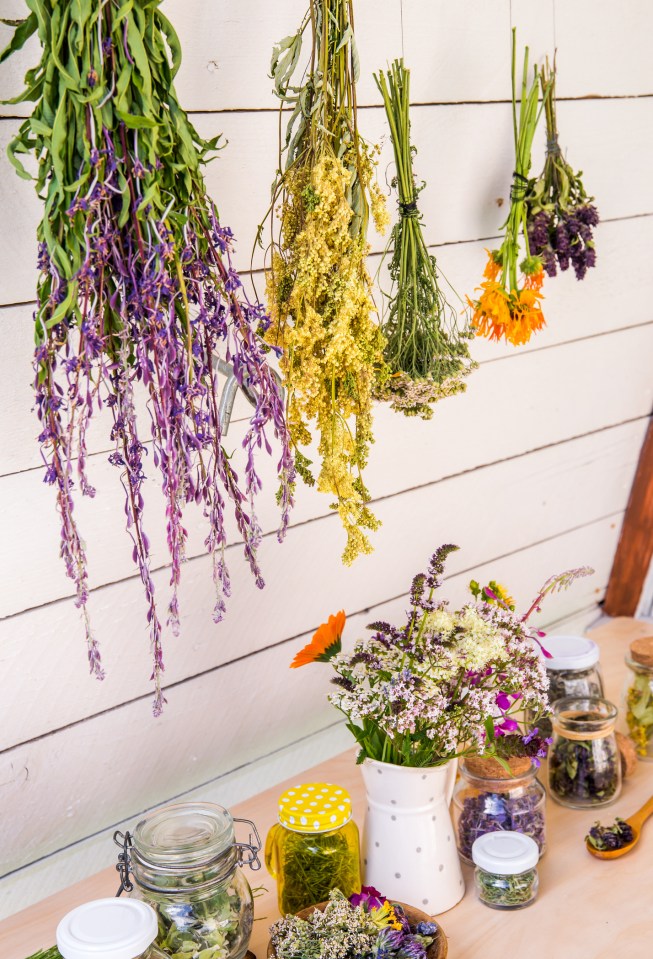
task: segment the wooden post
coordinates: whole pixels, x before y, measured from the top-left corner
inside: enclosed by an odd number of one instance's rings
[[[604,612],[611,616],[635,616],[653,555],[653,419],[651,419],[641,452],[612,568],[604,603]]]

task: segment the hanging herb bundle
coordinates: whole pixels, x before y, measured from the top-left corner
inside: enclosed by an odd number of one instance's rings
[[[181,517],[184,506],[193,500],[203,511],[217,594],[214,619],[221,620],[230,588],[225,556],[225,502],[231,500],[247,559],[259,587],[263,584],[256,551],[262,535],[252,505],[261,485],[254,464],[258,447],[271,452],[268,432],[281,442],[281,537],[292,501],[293,462],[285,423],[282,394],[269,362],[262,334],[270,323],[261,305],[247,301],[231,259],[233,237],[206,193],[201,169],[219,140],[202,141],[178,103],[173,84],[182,57],[177,36],[156,1],[29,0],[30,16],[19,24],[3,58],[19,48],[36,31],[43,49],[40,64],[26,74],[26,91],[14,101],[33,101],[34,109],[8,150],[21,176],[30,179],[16,155],[33,153],[38,161],[37,189],[45,204],[39,231],[39,273],[35,319],[35,389],[47,483],[54,485],[61,522],[61,552],[85,621],[90,668],[101,679],[102,666],[87,614],[88,580],[85,549],[74,514],[75,494],[95,495],[86,473],[86,435],[92,416],[104,405],[113,413],[110,462],[118,468],[126,499],[127,528],[145,593],[154,660],[155,714],[161,711],[162,627],[155,601],[149,541],[143,526],[145,468],[148,458],[159,471],[165,496],[172,593],[167,620],[176,632],[179,624],[177,593],[187,534]],[[243,442],[246,458],[242,481],[225,449],[220,424],[214,359],[218,353],[232,365],[236,379],[256,401]],[[151,448],[134,409],[137,383],[146,389],[150,419]]]
[[[504,225],[505,233],[500,249],[490,251],[478,300],[467,299],[474,312],[472,322],[477,334],[498,341],[503,338],[514,345],[522,345],[528,342],[532,334],[545,326],[545,320],[541,309],[542,287],[544,274],[542,260],[531,252],[527,230],[525,198],[528,189],[532,143],[542,107],[538,105],[539,89],[539,73],[536,65],[530,88],[528,84],[529,70],[529,49],[525,48],[519,115],[517,111],[516,88],[516,33],[513,27],[512,42],[512,96],[515,161],[508,219]],[[522,235],[526,254],[521,263],[520,235]]]
[[[382,328],[386,338],[385,357],[391,375],[383,380],[376,389],[378,398],[388,400],[394,410],[428,419],[433,415],[432,402],[465,390],[465,376],[476,366],[470,359],[468,340],[474,337],[472,329],[458,329],[457,309],[448,302],[440,282],[435,259],[427,249],[417,199],[425,184],[417,185],[413,170],[413,158],[416,152],[410,141],[410,73],[401,60],[395,60],[387,74],[380,70],[375,80],[382,95],[390,129],[396,169],[392,185],[397,188],[399,217],[393,228],[389,245],[392,288]]]
[[[272,322],[267,341],[283,350],[281,364],[287,395],[288,423],[296,454],[298,472],[309,485],[316,483],[309,458],[298,448],[310,444],[315,429],[320,459],[317,488],[332,497],[348,537],[342,560],[350,564],[359,554],[372,552],[367,532],[380,526],[368,506],[370,497],[362,476],[372,438],[372,396],[375,379],[382,372],[384,339],[375,316],[371,280],[366,268],[368,222],[371,214],[380,232],[388,225],[388,215],[374,175],[373,151],[361,139],[357,125],[355,85],[360,72],[353,31],[352,0],[311,0],[310,8],[296,35],[284,39],[273,51],[272,74],[281,106],[292,108],[285,135],[285,165],[273,185],[270,213],[279,208],[280,223],[271,243],[271,261],[267,276],[267,295]],[[308,31],[311,47],[310,65],[297,85],[291,85],[299,63],[303,37]]]
[[[596,265],[596,256],[592,229],[599,224],[598,212],[582,183],[582,172],[575,173],[563,156],[558,141],[555,89],[555,63],[552,71],[548,64],[542,70],[540,78],[545,107],[547,143],[544,169],[539,178],[530,181],[526,202],[528,236],[532,253],[541,258],[547,274],[552,277],[556,275],[558,266],[563,272],[572,265],[577,279],[582,281],[588,269]]]

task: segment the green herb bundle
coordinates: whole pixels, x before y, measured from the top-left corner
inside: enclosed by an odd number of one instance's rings
[[[410,98],[410,73],[401,60],[395,60],[387,73],[380,71],[375,80],[382,95],[391,134],[396,170],[393,185],[397,189],[399,217],[393,228],[388,248],[391,256],[389,266],[392,286],[382,327],[387,341],[384,353],[390,373],[377,387],[377,397],[389,401],[392,408],[409,416],[418,415],[427,420],[433,415],[431,404],[442,398],[463,391],[466,387],[464,379],[475,366],[470,357],[468,341],[475,335],[469,326],[459,329],[457,309],[448,302],[439,278],[435,257],[429,253],[424,236],[422,216],[418,208],[418,196],[426,184],[416,184],[413,168],[415,149],[411,144],[409,108]]]

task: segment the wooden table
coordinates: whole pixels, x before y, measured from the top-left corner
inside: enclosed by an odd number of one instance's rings
[[[653,911],[649,897],[653,875],[653,823],[649,824],[637,849],[613,863],[593,859],[584,848],[583,838],[594,819],[601,815],[605,821],[634,812],[653,792],[653,764],[640,763],[634,775],[625,782],[622,794],[616,805],[595,812],[568,810],[547,799],[548,851],[540,864],[540,891],[537,901],[527,909],[507,913],[488,909],[476,901],[471,868],[463,866],[467,888],[463,901],[439,919],[449,939],[450,959],[506,959],[506,955],[535,959],[612,959],[626,955],[646,959],[653,956]],[[70,909],[83,901],[116,894],[116,872],[109,868],[38,903],[0,923],[1,959],[23,959],[36,949],[53,944],[57,921]],[[631,639],[653,632],[651,625],[622,617],[596,629],[591,635],[600,645],[607,697],[619,703],[625,675],[623,656]],[[351,791],[356,821],[363,824],[363,784],[351,751],[312,769],[293,780],[338,782]],[[265,959],[269,923],[278,917],[275,885],[264,869],[249,876],[253,885],[265,884],[268,892],[256,901],[256,919],[251,947],[259,959]],[[234,814],[255,820],[263,838],[275,819],[277,796],[291,781],[274,787],[233,808]]]

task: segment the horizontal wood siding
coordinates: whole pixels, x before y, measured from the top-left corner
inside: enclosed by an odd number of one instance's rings
[[[383,527],[374,537],[376,551],[347,570],[339,563],[344,537],[325,497],[301,486],[286,544],[276,543],[275,462],[262,464],[263,593],[252,584],[231,519],[228,555],[235,587],[225,623],[213,625],[211,580],[201,516],[188,510],[189,546],[182,587],[182,636],[165,636],[167,709],[159,720],[151,718],[150,667],[144,600],[123,526],[122,490],[110,463],[107,418],[101,414],[89,435],[89,469],[98,497],[79,504],[77,514],[89,551],[92,619],[108,672],[103,684],[88,677],[80,619],[58,556],[58,524],[51,489],[44,486],[32,404],[32,316],[36,275],[34,235],[41,208],[31,186],[13,175],[5,150],[25,114],[25,106],[0,106],[0,440],[0,814],[5,825],[0,851],[0,918],[106,864],[114,857],[109,830],[176,796],[233,803],[344,747],[347,735],[326,700],[328,672],[317,667],[290,674],[287,663],[328,613],[344,607],[350,616],[345,639],[351,644],[373,617],[402,618],[410,579],[440,542],[458,542],[445,587],[453,602],[462,602],[470,575],[503,580],[522,604],[552,572],[584,563],[596,573],[548,603],[542,622],[580,630],[598,615],[653,402],[653,274],[650,269],[653,240],[653,61],[649,54],[653,7],[647,0],[598,5],[592,0],[492,0],[402,0],[356,0],[357,30],[362,65],[360,126],[365,138],[381,146],[380,182],[392,179],[391,149],[372,72],[403,53],[412,71],[412,122],[427,239],[443,272],[462,294],[473,292],[505,215],[513,165],[510,105],[510,24],[538,60],[558,46],[560,138],[574,166],[582,168],[603,219],[597,231],[598,265],[581,284],[567,274],[545,284],[547,328],[522,350],[477,340],[471,348],[479,364],[465,394],[443,402],[428,424],[378,408],[367,480]],[[296,29],[307,0],[165,0],[164,9],[178,29],[185,54],[177,88],[203,136],[222,132],[228,144],[207,170],[209,189],[238,240],[238,265],[247,275],[256,227],[265,211],[277,161],[278,118],[268,73],[272,43]],[[146,517],[160,602],[165,603],[169,581],[161,494],[154,474],[147,480]],[[0,99],[19,92],[22,73],[39,55],[35,40],[0,70]],[[239,398],[228,441],[237,452],[246,427],[247,404]],[[262,289],[263,253],[256,249],[246,284]],[[372,235],[370,269],[377,272],[386,239]],[[4,0],[3,17],[22,16],[24,0]],[[377,278],[379,306],[388,271],[382,266]],[[535,166],[542,161],[543,131],[538,132]],[[0,46],[9,30],[0,25]]]

